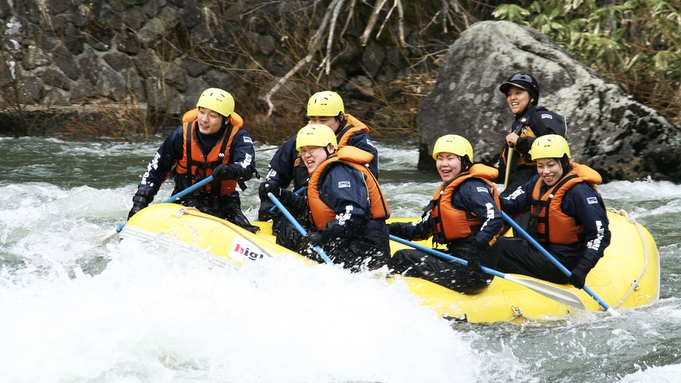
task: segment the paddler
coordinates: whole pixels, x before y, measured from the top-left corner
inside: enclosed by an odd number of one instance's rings
[[[528,152],[536,138],[547,134],[557,134],[565,136],[567,131],[567,125],[564,117],[537,105],[539,100],[540,90],[539,84],[533,76],[525,73],[515,73],[500,85],[499,89],[505,97],[509,108],[515,117],[511,129],[506,135],[499,165],[499,175],[495,183],[504,184],[505,188],[501,193],[501,198],[505,197],[519,186],[527,182],[536,174],[535,164],[529,156]]]
[[[473,148],[468,140],[461,136],[450,134],[441,137],[434,143],[433,152],[437,170],[443,182],[436,191],[421,220],[414,223],[390,223],[389,228],[390,234],[408,240],[424,240],[432,237],[434,243],[447,245],[447,253],[467,261],[467,266],[447,261],[419,250],[407,249],[397,251],[388,263],[394,273],[425,279],[462,293],[473,294],[481,292],[491,283],[493,276],[482,272],[480,265],[495,269],[499,256],[499,250],[496,242],[503,225],[497,189],[493,181],[497,176],[498,170],[482,164],[473,164],[474,158]]]
[[[334,131],[340,149],[347,145],[356,147],[372,154],[372,158],[368,165],[369,170],[378,178],[378,152],[369,135],[370,130],[364,123],[346,112],[344,101],[338,93],[328,90],[324,90],[313,94],[308,100],[306,111],[309,124],[319,124],[326,125]],[[265,181],[260,184],[259,194],[261,205],[259,211],[258,220],[265,221],[272,219],[273,223],[273,232],[277,233],[280,223],[287,220],[275,210],[272,210],[273,204],[269,199],[265,190],[265,185],[287,188],[292,184],[295,191],[307,185],[308,171],[302,160],[300,153],[296,149],[296,135],[286,141],[276,152],[271,159]]]
[[[174,195],[203,179],[212,175],[215,180],[197,191],[181,198],[179,202],[184,205],[194,207],[201,211],[227,220],[255,233],[259,228],[251,224],[242,211],[237,185],[244,191],[246,182],[257,172],[255,166],[255,152],[251,137],[243,127],[243,119],[234,111],[235,103],[231,94],[224,90],[216,88],[209,88],[204,91],[199,98],[195,108],[185,113],[182,120],[182,125],[167,137],[149,164],[133,198],[133,205],[128,215],[128,219],[152,202],[162,183],[170,176],[175,182]]]
[[[594,170],[587,166],[570,161],[570,150],[566,139],[559,135],[546,135],[536,139],[533,143],[530,152],[533,161],[536,161],[536,173],[531,180],[513,191],[509,196],[501,200],[503,211],[512,217],[529,211],[531,214],[528,232],[532,236],[572,274],[569,278],[543,254],[525,239],[504,237],[500,238],[501,258],[499,262],[499,269],[504,272],[521,274],[560,284],[569,283],[578,288],[583,288],[588,273],[597,264],[610,242],[611,236],[605,204],[596,186],[602,182],[601,176]]]
[[[272,194],[280,200],[307,231],[307,235],[303,237],[290,222],[283,222],[276,236],[277,243],[321,262],[319,255],[311,247],[320,246],[333,262],[353,271],[371,270],[382,266],[390,256],[389,234],[385,220],[389,217],[390,213],[386,199],[374,175],[368,166],[374,158],[373,154],[353,146],[348,145],[339,148],[335,132],[324,124],[310,124],[300,129],[296,137],[296,150],[308,172],[309,180],[305,195],[298,195],[274,183],[264,182],[263,192]]]

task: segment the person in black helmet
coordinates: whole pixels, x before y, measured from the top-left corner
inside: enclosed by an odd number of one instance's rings
[[[565,137],[567,130],[566,119],[562,116],[550,111],[543,107],[537,106],[541,89],[536,79],[527,73],[515,73],[499,86],[499,90],[505,95],[509,108],[516,116],[509,132],[506,136],[499,165],[499,176],[494,182],[504,184],[505,188],[500,194],[501,199],[507,196],[531,179],[536,173],[536,164],[528,154],[534,140],[538,137],[549,134],[557,134]]]

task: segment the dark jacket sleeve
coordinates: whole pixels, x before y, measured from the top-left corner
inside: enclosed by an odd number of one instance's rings
[[[501,199],[502,210],[510,216],[518,216],[529,210],[531,206],[531,202],[532,192],[536,183],[539,182],[539,175],[535,175],[530,181],[520,186],[505,198]]]
[[[138,192],[148,196],[148,202],[151,202],[163,183],[168,177],[173,167],[183,157],[183,128],[180,126],[167,137],[157,151],[147,167],[147,171],[143,175],[138,187]]]
[[[241,128],[235,135],[232,143],[230,163],[241,165],[236,169],[239,169],[239,176],[238,181],[245,181],[250,180],[256,171],[255,156],[255,151],[252,140],[248,132]]]
[[[492,194],[494,192],[489,185],[482,181],[477,179],[470,179],[458,187],[452,198],[452,205],[457,208],[471,212],[482,221],[482,225],[481,229],[475,236],[476,242],[489,244],[490,241],[500,233],[503,225],[503,220],[501,212],[497,206]]]
[[[270,161],[268,172],[266,176],[266,182],[275,184],[282,188],[288,188],[294,177],[294,165],[297,157],[296,144],[296,137],[294,136],[285,142],[275,153]]]
[[[399,224],[400,226],[398,237],[408,240],[425,240],[432,237],[434,229],[433,226],[433,222],[431,215],[432,210],[427,210],[422,217],[420,221],[409,223],[403,224]]]
[[[586,183],[581,183],[574,186],[566,192],[561,208],[568,215],[575,218],[578,224],[583,224],[585,231],[585,237],[586,249],[582,256],[587,258],[592,268],[603,255],[604,251],[610,243],[611,235],[606,209],[599,193]]]

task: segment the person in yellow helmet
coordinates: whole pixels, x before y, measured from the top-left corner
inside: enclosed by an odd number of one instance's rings
[[[603,255],[605,248],[609,245],[611,236],[605,204],[595,185],[601,184],[601,177],[594,169],[570,161],[570,150],[566,139],[560,135],[543,135],[533,142],[530,152],[533,161],[537,163],[535,176],[501,200],[503,211],[513,218],[529,211],[531,215],[528,231],[536,240],[572,273],[569,278],[542,253],[523,238],[500,237],[501,257],[498,268],[503,272],[527,275],[552,282],[563,284],[569,283],[578,288],[583,288],[587,275]]]
[[[346,112],[343,100],[338,93],[331,91],[322,91],[314,94],[309,98],[306,111],[310,124],[320,124],[328,126],[335,134],[339,148],[346,146],[353,146],[372,154],[373,157],[367,166],[374,176],[378,179],[378,152],[369,136],[369,129],[365,124]],[[265,181],[261,182],[259,195],[261,202],[258,219],[262,221],[273,219],[273,229],[276,233],[283,218],[277,212],[271,213],[272,204],[263,191],[267,184],[284,188],[288,188],[292,182],[294,190],[298,190],[307,184],[308,173],[296,148],[296,135],[285,142],[277,151],[271,159]]]
[[[175,182],[174,195],[212,174],[214,180],[197,191],[181,198],[179,202],[186,206],[192,206],[206,213],[226,219],[253,232],[257,231],[258,227],[251,224],[242,212],[237,185],[243,190],[245,186],[244,182],[257,173],[255,165],[255,153],[251,137],[243,127],[243,119],[234,111],[235,103],[231,94],[224,90],[216,88],[208,88],[199,97],[195,108],[185,113],[182,120],[182,125],[170,134],[159,148],[144,173],[133,198],[133,205],[128,215],[128,219],[152,202],[162,183],[170,176]]]
[[[449,134],[439,138],[434,145],[433,154],[438,172],[443,182],[436,191],[421,220],[413,223],[398,222],[389,224],[389,234],[408,240],[424,240],[432,237],[434,243],[446,244],[447,252],[468,262],[467,266],[447,261],[419,250],[407,249],[397,251],[388,262],[388,266],[394,273],[426,279],[453,290],[468,294],[479,293],[491,283],[493,276],[483,273],[480,266],[495,268],[499,257],[499,250],[496,243],[503,224],[498,194],[495,184],[491,181],[496,178],[498,170],[482,164],[474,164],[473,148],[467,139],[457,135]]]
[[[319,255],[309,247],[319,245],[335,263],[355,271],[378,268],[383,265],[390,254],[389,237],[386,222],[390,212],[386,199],[374,175],[366,166],[373,158],[372,154],[353,146],[339,147],[335,133],[327,125],[311,124],[300,129],[296,137],[296,148],[310,177],[305,197],[273,183],[266,183],[265,192],[274,194],[300,222],[303,227],[307,227],[307,235],[304,239],[290,222],[283,222],[277,234],[277,243],[319,261]]]

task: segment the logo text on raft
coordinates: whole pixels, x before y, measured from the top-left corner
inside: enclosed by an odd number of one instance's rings
[[[255,260],[259,258],[263,258],[264,254],[257,251],[257,249],[253,250],[251,248],[249,245],[237,242],[234,247],[232,251],[237,253],[251,260]]]

